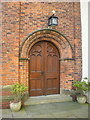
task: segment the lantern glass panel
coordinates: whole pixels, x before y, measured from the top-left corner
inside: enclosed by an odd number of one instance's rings
[[[57,18],[52,18],[52,23],[53,25],[57,25]]]
[[[48,19],[48,25],[51,26],[52,22],[52,20],[50,19]]]

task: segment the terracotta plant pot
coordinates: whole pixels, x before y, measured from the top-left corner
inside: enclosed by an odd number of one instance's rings
[[[77,102],[80,103],[86,103],[87,99],[87,97],[85,96],[77,96]]]
[[[21,103],[22,105],[21,101],[17,102],[16,103],[14,102],[10,102],[10,109],[13,111],[18,112],[21,108]]]

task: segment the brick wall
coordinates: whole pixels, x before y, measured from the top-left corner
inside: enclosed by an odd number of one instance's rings
[[[73,50],[73,55],[72,57],[76,59],[74,60],[69,60],[61,61],[61,63],[60,86],[61,88],[70,89],[72,88],[72,82],[74,79],[77,80],[81,80],[81,58],[82,60],[81,53],[81,30],[80,11],[80,3],[78,2],[59,2],[61,3],[55,2],[50,3],[46,2],[39,3],[37,2],[4,2],[6,3],[2,3],[2,53],[3,57],[2,62],[2,81],[1,85],[10,85],[17,82],[26,83],[24,84],[28,86],[28,68],[27,70],[28,65],[28,61],[26,60],[20,60],[19,62],[19,48],[23,41],[28,35],[34,31],[45,28],[48,28],[47,23],[48,23],[48,19],[52,14],[52,10],[56,11],[55,15],[58,17],[58,26],[50,28],[50,29],[54,29],[58,31],[63,34],[67,38],[71,45]],[[71,56],[71,52],[68,50],[65,54],[68,54],[68,56]],[[62,51],[61,55],[64,52]]]
[[[16,3],[12,2],[4,2],[6,3],[2,3],[2,85],[8,85],[12,84],[16,82],[18,82],[18,59],[19,43],[19,10],[20,12],[19,7],[20,7],[19,3],[15,2]]]

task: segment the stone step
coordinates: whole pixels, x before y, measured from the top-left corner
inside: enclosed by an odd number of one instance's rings
[[[24,105],[28,105],[41,104],[47,103],[60,102],[67,102],[72,101],[72,98],[70,96],[57,94],[58,95],[54,95],[40,96],[30,97],[25,101]]]

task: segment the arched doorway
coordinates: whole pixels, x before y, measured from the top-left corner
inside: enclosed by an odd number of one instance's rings
[[[32,93],[30,91],[40,91],[32,89],[34,88],[30,80],[30,74],[32,78],[32,75],[30,73],[30,67],[32,64],[30,66],[31,60],[32,62],[31,56],[30,56],[35,46],[39,45],[38,47],[37,54],[39,54],[39,52],[38,50],[41,49],[43,51],[42,49],[46,49],[45,53],[42,54],[38,56],[37,57],[40,65],[44,66],[43,70],[41,67],[41,70],[39,65],[40,73],[39,71],[36,75],[36,77],[41,75],[44,82],[44,83],[38,82],[38,86],[43,83],[42,87],[40,88],[42,92],[36,93],[34,95],[34,92],[31,95],[31,96],[36,95],[41,95],[54,94],[63,93],[63,90],[72,89],[72,82],[74,79],[74,68],[75,62],[74,55],[74,51],[72,47],[72,46],[67,38],[58,31],[57,31],[53,29],[40,29],[42,30],[37,30],[31,33],[25,38],[20,46],[19,58],[20,64],[20,69],[19,67],[20,75],[20,83],[24,83],[28,88],[28,93]],[[42,58],[46,61],[47,58],[45,58],[41,55],[46,55],[47,51],[46,45],[44,45],[48,43],[51,47],[51,48],[55,49],[56,53],[58,53],[58,64],[59,64],[57,69],[59,69],[59,72],[56,74],[59,75],[59,76],[58,86],[56,92],[54,87],[50,88],[46,88],[46,81],[44,76],[46,74],[44,70],[46,70],[46,66],[45,68],[46,63],[47,62],[42,62],[40,59]],[[54,75],[52,71],[51,74],[51,75],[47,74],[50,76],[53,75],[52,76]],[[50,83],[51,81],[47,83],[50,84],[48,86],[54,83]],[[51,59],[53,58],[49,56],[49,59]],[[32,81],[35,82],[39,81],[40,80],[34,81],[36,80]],[[34,54],[33,57],[33,59],[37,60],[34,58]],[[51,65],[51,63],[49,60],[50,64],[48,65]],[[41,48],[40,46],[39,44],[41,44]],[[52,78],[54,79],[53,76]],[[55,57],[54,55],[53,57]],[[45,65],[43,65],[44,63]],[[42,75],[43,73],[44,75]],[[34,85],[36,85],[35,83]],[[50,90],[51,88],[51,92]],[[60,88],[60,92],[59,90]],[[55,66],[54,67],[55,69]]]
[[[29,74],[30,74],[29,77],[29,92],[30,96],[38,96],[42,95],[59,94],[60,92],[60,88],[59,88],[60,86],[59,77],[60,79],[59,75],[60,77],[59,72],[60,74],[59,69],[60,65],[59,64],[59,56],[60,58],[58,50],[54,44],[50,42],[46,41],[40,41],[33,45],[29,53],[30,62],[29,63],[29,71],[30,69]]]

